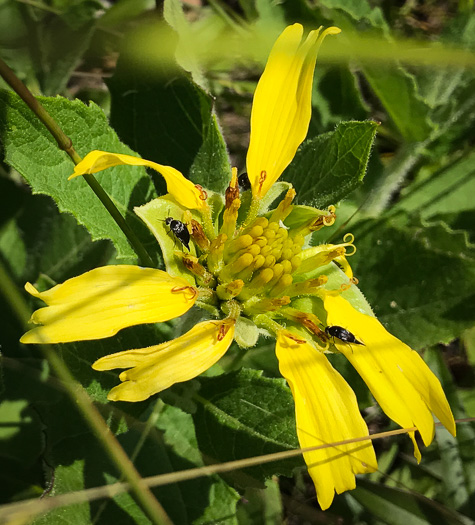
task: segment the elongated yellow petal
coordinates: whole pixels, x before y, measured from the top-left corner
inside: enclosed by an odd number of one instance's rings
[[[351,332],[363,345],[344,343],[335,338],[334,343],[339,351],[343,353],[359,373],[386,414],[404,428],[416,426],[420,433],[423,441],[427,446],[432,441],[434,433],[433,412],[448,430],[455,436],[455,425],[452,413],[439,381],[418,354],[408,346],[389,333],[376,318],[362,313],[354,309],[351,304],[340,296],[326,295],[324,299],[324,305],[327,312],[327,324],[340,326]],[[419,462],[421,456],[412,431],[411,436],[415,449],[415,455]]]
[[[111,167],[122,165],[139,166],[144,166],[149,167],[157,171],[165,178],[168,192],[175,198],[177,202],[186,208],[199,210],[206,208],[206,194],[195,186],[192,182],[185,178],[179,171],[172,167],[159,164],[151,161],[128,155],[111,153],[102,151],[95,150],[87,154],[81,162],[75,166],[74,173],[68,178],[71,179],[86,174],[93,174]]]
[[[195,377],[208,369],[221,358],[230,346],[234,335],[235,321],[230,319],[219,321],[207,321],[197,324],[188,332],[178,338],[162,344],[146,348],[124,351],[101,358],[92,365],[94,369],[102,371],[117,368],[132,368],[120,374],[121,384],[111,390],[107,398],[113,401],[141,401],[169,387],[175,383],[186,381]]]
[[[368,435],[368,429],[359,411],[355,394],[337,371],[331,365],[323,353],[319,352],[306,342],[300,344],[287,336],[285,330],[278,333],[276,349],[280,371],[289,384],[293,394],[295,404],[298,439],[302,448],[320,445]],[[335,492],[340,493],[355,488],[355,474],[374,471],[378,467],[371,440],[364,441],[331,447],[304,453],[304,458],[316,488],[318,500],[323,510],[332,504]]]
[[[338,34],[341,30],[333,26],[320,34],[320,29],[310,32],[306,40],[302,42],[303,28],[299,23],[286,28],[275,43],[269,57],[266,67],[255,92],[251,116],[251,132],[250,143],[247,159],[247,170],[254,197],[263,197],[293,158],[297,149],[307,134],[311,113],[311,97],[313,76],[318,50],[325,36],[329,34]]]
[[[145,323],[162,322],[180,316],[192,307],[198,295],[197,290],[182,278],[172,277],[160,270],[135,266],[120,265],[100,267],[68,280],[44,292],[39,292],[28,282],[25,287],[30,294],[44,301],[48,306],[35,311],[32,316],[30,322],[43,325],[30,330],[20,340],[24,343],[60,343],[104,338],[114,335],[122,328]]]

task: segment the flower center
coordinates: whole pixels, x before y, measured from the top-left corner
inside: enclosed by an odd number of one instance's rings
[[[275,209],[264,216],[250,217],[238,226],[238,213],[241,203],[237,186],[237,176],[235,182],[226,193],[226,204],[219,232],[213,240],[209,239],[200,223],[189,216],[186,220],[191,229],[191,238],[197,249],[199,257],[186,253],[180,253],[186,268],[194,274],[200,286],[198,305],[208,309],[218,316],[238,317],[242,315],[260,326],[270,326],[275,331],[283,327],[277,322],[290,322],[299,326],[307,333],[317,337],[322,344],[326,344],[328,340],[322,323],[314,314],[302,312],[292,306],[292,300],[303,295],[316,295],[327,282],[327,276],[314,271],[334,260],[344,267],[346,247],[351,245],[352,237],[342,245],[323,245],[303,250],[306,236],[326,225],[332,225],[335,219],[334,207],[324,211],[308,208],[306,218],[291,221],[292,228],[283,224],[294,208],[292,204],[296,192],[291,188]],[[306,278],[310,269],[310,275],[317,277]]]

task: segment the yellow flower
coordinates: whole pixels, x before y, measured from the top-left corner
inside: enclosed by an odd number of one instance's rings
[[[172,277],[162,270],[132,266],[120,265],[97,268],[40,293],[28,282],[25,287],[30,294],[44,301],[49,306],[37,310],[31,317],[30,322],[42,325],[29,331],[21,338],[21,342],[43,344],[98,339],[112,336],[123,328],[140,324],[166,321],[182,315],[192,307],[196,300],[198,291],[182,278]]]
[[[199,323],[180,337],[159,345],[108,355],[93,363],[94,370],[127,369],[119,375],[121,382],[107,396],[114,401],[142,401],[176,383],[196,377],[217,362],[235,339],[241,347],[252,347],[260,334],[275,336],[280,371],[286,379],[294,396],[298,439],[303,448],[369,436],[368,429],[358,409],[355,394],[325,356],[327,352],[341,352],[359,372],[386,413],[403,427],[417,427],[426,446],[432,441],[434,430],[433,412],[451,433],[455,434],[454,420],[439,382],[416,352],[388,333],[371,312],[357,288],[347,257],[355,252],[351,234],[341,244],[306,247],[310,234],[335,222],[335,207],[324,210],[308,208],[302,216],[292,203],[296,194],[292,187],[274,210],[267,210],[264,197],[292,159],[307,132],[310,118],[312,80],[317,53],[324,36],[340,32],[338,28],[312,31],[302,43],[303,28],[298,23],[285,29],[273,48],[254,97],[247,168],[252,191],[251,204],[243,212],[236,168],[232,172],[222,215],[214,220],[205,189],[194,185],[173,168],[126,155],[95,151],[87,155],[71,177],[92,173],[120,164],[149,166],[164,175],[169,193],[135,210],[158,239],[168,272],[125,265],[99,268],[40,293],[29,283],[26,290],[49,305],[32,314],[32,322],[40,325],[23,336],[24,343],[52,343],[109,337],[125,326],[169,320],[182,315],[195,305],[208,311],[216,319]],[[330,507],[335,494],[355,487],[355,474],[374,471],[378,466],[370,439],[303,452],[322,509]],[[190,235],[190,251],[176,251],[176,241],[188,245],[186,229]],[[170,215],[182,230],[171,229],[178,239],[170,238]],[[421,455],[411,432],[418,461]],[[355,296],[359,298],[358,309],[351,304]]]

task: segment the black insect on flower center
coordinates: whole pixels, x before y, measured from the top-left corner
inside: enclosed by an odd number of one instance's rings
[[[350,332],[344,328],[340,326],[334,325],[336,326],[327,326],[325,329],[325,333],[331,337],[339,339],[346,343],[351,343],[361,345],[365,345],[361,341],[357,340],[355,336]]]
[[[170,228],[170,230],[181,243],[189,250],[190,234],[186,225],[182,222],[171,217],[167,217],[165,220],[165,224]]]

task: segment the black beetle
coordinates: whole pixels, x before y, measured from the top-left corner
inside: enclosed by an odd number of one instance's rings
[[[336,326],[327,326],[325,329],[325,333],[331,337],[339,339],[343,342],[347,343],[351,343],[361,345],[365,345],[361,341],[357,340],[355,336],[350,332],[344,328],[340,326],[334,325]]]
[[[190,234],[186,225],[182,222],[171,217],[167,217],[165,220],[165,224],[170,228],[170,230],[181,243],[190,251],[189,244],[190,238]]]

